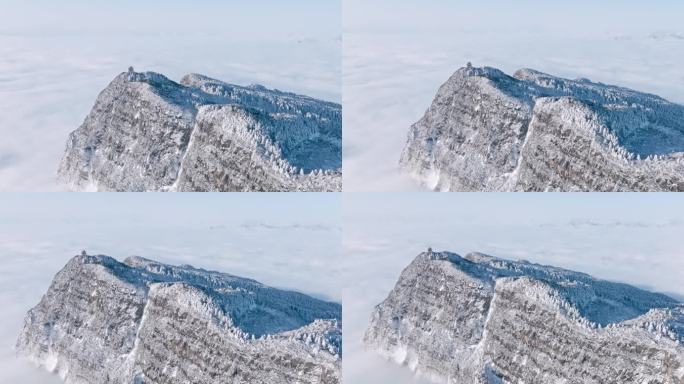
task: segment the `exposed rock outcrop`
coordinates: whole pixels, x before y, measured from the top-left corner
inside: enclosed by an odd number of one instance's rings
[[[404,271],[388,298],[376,307],[364,340],[370,348],[436,382],[455,383],[621,383],[654,383],[684,384],[684,305],[665,295],[645,291],[628,285],[595,279],[585,274],[526,262],[515,262],[475,253],[463,257],[449,252],[427,252],[419,255]]]
[[[58,170],[59,178],[72,190],[128,191],[341,191],[341,105],[270,89],[260,86],[236,86],[195,74],[184,76],[180,85],[155,72],[138,73],[130,71],[117,76],[100,94],[92,110],[82,125],[69,136],[65,153]]]
[[[423,117],[411,127],[400,161],[402,168],[430,189],[441,191],[684,191],[684,106],[672,103],[654,95],[642,93],[625,88],[590,82],[585,79],[567,80],[528,69],[519,70],[512,77],[494,68],[468,66],[457,71],[440,88],[432,104]]]
[[[17,343],[18,352],[59,375],[69,384],[144,383],[168,384],[195,383],[339,383],[341,359],[341,306],[309,297],[303,294],[270,288],[252,280],[186,266],[171,266],[136,257],[128,258],[122,263],[106,256],[81,255],[74,258],[57,274],[48,291],[37,306],[30,310]]]

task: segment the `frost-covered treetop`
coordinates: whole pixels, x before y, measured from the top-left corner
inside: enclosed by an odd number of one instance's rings
[[[581,316],[592,322],[602,326],[635,318],[644,314],[653,309],[668,309],[681,307],[683,303],[663,294],[651,292],[626,284],[597,279],[587,274],[568,270],[556,267],[536,264],[525,261],[513,261],[499,258],[476,252],[470,253],[463,257],[455,253],[447,252],[433,252],[431,260],[446,260],[454,267],[469,275],[492,285],[497,279],[527,277],[546,284],[558,292],[562,298],[575,307]]]
[[[341,306],[336,303],[322,301],[301,293],[271,288],[251,279],[240,277],[225,273],[195,268],[189,265],[177,266],[164,264],[136,256],[129,257],[122,262],[106,255],[81,255],[73,258],[64,269],[74,271],[91,266],[101,266],[104,272],[146,291],[156,284],[173,284],[178,283],[197,288],[212,298],[218,310],[222,311],[232,319],[234,325],[248,334],[258,337],[269,334],[275,334],[296,329],[320,319],[328,319],[341,321]]]
[[[222,384],[226,383],[323,384],[339,384],[342,352],[341,323],[341,306],[302,294],[268,287],[254,280],[185,265],[173,266],[138,257],[129,257],[122,263],[106,255],[77,255],[56,275],[44,296],[27,314],[16,344],[17,352],[61,377],[66,384],[96,383],[101,384],[136,383],[184,384],[189,383]]]
[[[602,121],[618,139],[617,145],[624,147],[627,151],[643,158],[650,156],[665,155],[684,151],[684,106],[670,102],[656,95],[637,91],[623,87],[594,82],[584,78],[573,80],[557,77],[527,68],[519,69],[511,76],[495,68],[467,66],[455,72],[449,82],[455,82],[464,77],[481,77],[491,81],[496,88],[517,99],[525,100],[531,107],[536,99],[550,97],[571,97],[585,104],[598,113]]]
[[[59,178],[72,190],[126,191],[341,191],[342,138],[341,105],[298,94],[271,89],[258,85],[243,86],[230,84],[198,74],[186,75],[179,84],[158,73],[127,71],[118,75],[99,95],[90,113],[80,127],[70,134],[58,172]]]
[[[622,87],[593,82],[587,79],[568,80],[530,69],[520,69],[511,76],[495,68],[468,65],[458,70],[441,86],[424,116],[410,127],[406,143],[399,160],[402,170],[429,189],[439,191],[684,191],[684,107],[654,95]]]
[[[586,274],[524,261],[513,261],[478,253],[471,253],[463,257],[451,252],[436,252],[419,254],[404,270],[385,300],[374,308],[364,340],[367,347],[435,382],[490,384],[495,383],[580,383],[681,383],[684,376],[684,305],[669,297],[623,284],[596,279]]]

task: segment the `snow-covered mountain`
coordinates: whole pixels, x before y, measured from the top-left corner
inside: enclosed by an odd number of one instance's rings
[[[73,190],[131,191],[341,191],[341,105],[255,85],[243,87],[226,83],[196,74],[186,75],[179,84],[154,72],[138,73],[131,70],[117,76],[99,96],[84,123],[69,136],[65,153],[58,170],[59,178]]]
[[[299,293],[274,289],[253,280],[187,266],[171,266],[138,257],[130,257],[122,263],[108,256],[92,256],[84,254],[73,258],[57,275],[39,304],[29,311],[17,343],[18,352],[59,375],[68,383],[227,383],[339,383],[341,359],[341,306]]]
[[[423,117],[411,127],[400,161],[402,168],[433,190],[457,191],[684,191],[684,106],[669,102],[657,96],[620,87],[591,82],[587,79],[567,80],[528,69],[519,70],[512,76],[490,67],[476,68],[469,64],[454,73],[440,88],[432,104]]]
[[[420,254],[404,271],[388,297],[376,307],[364,339],[368,347],[436,382],[453,383],[655,383],[681,384],[684,380],[684,305],[665,295],[653,293],[624,284],[599,280],[585,274],[523,261],[511,261],[477,253],[462,257],[454,253],[429,251]]]

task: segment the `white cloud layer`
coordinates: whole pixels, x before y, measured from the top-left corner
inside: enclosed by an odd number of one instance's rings
[[[675,194],[570,194],[512,194],[494,193],[440,194],[414,193],[410,194],[350,194],[344,198],[344,266],[355,271],[355,283],[347,286],[343,294],[344,335],[345,349],[344,370],[345,382],[357,384],[427,383],[414,377],[407,368],[392,364],[364,349],[361,341],[374,306],[386,298],[404,268],[421,252],[429,248],[452,251],[463,255],[474,250],[509,259],[525,259],[532,262],[562,267],[591,274],[595,277],[627,283],[651,290],[663,292],[684,302],[684,282],[681,277],[684,261],[681,243],[684,209],[684,196]]]
[[[567,78],[582,77],[656,94],[677,103],[684,103],[684,33],[675,16],[684,13],[684,5],[667,0],[651,2],[623,2],[611,8],[607,4],[584,1],[566,3],[535,0],[479,2],[447,2],[439,0],[416,2],[401,0],[397,4],[384,0],[369,5],[359,0],[349,0],[345,2],[343,63],[344,167],[344,191],[390,191],[419,189],[419,185],[399,173],[398,161],[411,125],[422,117],[440,86],[459,68],[470,62],[475,66],[492,66],[511,74],[519,68],[530,68]],[[595,20],[609,11],[612,17]]]
[[[339,194],[129,194],[121,193],[79,194],[16,194],[6,193],[0,201],[0,308],[4,309],[0,321],[0,383],[46,384],[58,382],[56,378],[15,357],[14,346],[27,311],[37,303],[48,288],[54,276],[69,259],[84,249],[93,254],[105,254],[121,260],[130,255],[137,255],[175,265],[186,264],[256,279],[270,286],[300,291],[320,298],[341,302],[343,278],[338,262],[341,258],[340,198]]]
[[[262,6],[204,0],[196,2],[162,1],[155,0],[141,4],[128,0],[112,3],[69,0],[62,2],[5,0],[0,3],[3,13],[0,17],[0,134],[3,138],[0,144],[0,191],[49,191],[62,189],[55,181],[56,171],[67,141],[68,134],[81,124],[91,109],[99,92],[117,75],[132,66],[138,71],[157,71],[176,81],[187,73],[199,73],[231,83],[246,85],[254,83],[337,102],[341,102],[341,17],[335,0],[324,6],[317,6],[315,0],[297,0],[287,6],[276,0],[263,0]]]

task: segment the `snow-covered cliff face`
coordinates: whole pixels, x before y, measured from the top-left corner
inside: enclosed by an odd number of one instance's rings
[[[129,72],[118,75],[99,96],[92,110],[82,125],[69,136],[65,153],[58,170],[59,178],[73,190],[139,191],[341,191],[341,105],[307,97],[265,88],[258,85],[245,87],[228,84],[199,75],[186,75],[179,84],[159,74]]]
[[[385,301],[376,307],[364,338],[368,347],[436,382],[451,383],[657,383],[684,384],[684,305],[664,295],[648,292],[628,285],[595,279],[585,274],[521,261],[515,262],[475,253],[462,257],[450,252],[427,252],[421,254],[403,271],[399,280]]]
[[[456,71],[440,88],[432,104],[423,117],[411,127],[400,161],[402,168],[430,189],[451,191],[684,191],[684,106],[671,103],[657,96],[582,79],[572,80],[562,79],[527,69],[519,70],[511,77],[494,68],[477,68],[469,66]]]
[[[186,266],[170,266],[133,256],[121,263],[110,257],[81,255],[74,258],[57,274],[48,291],[37,306],[30,310],[17,343],[18,352],[59,375],[68,383],[160,383],[313,383],[339,383],[341,359],[341,306],[309,297],[303,294],[270,288],[252,280]]]

